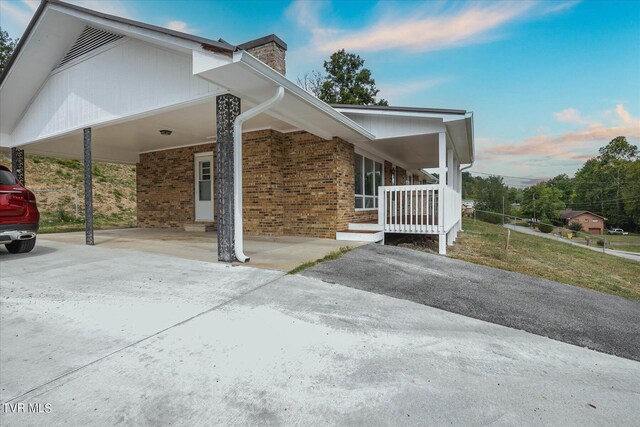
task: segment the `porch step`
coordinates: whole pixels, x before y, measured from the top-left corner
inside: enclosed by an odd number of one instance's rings
[[[349,223],[348,226],[348,230],[351,231],[381,231],[383,230],[383,226],[376,223]]]
[[[368,230],[344,230],[336,233],[336,240],[345,241],[373,242],[378,242],[384,239],[384,231]]]
[[[215,229],[214,223],[210,222],[197,222],[193,223],[186,223],[184,224],[184,228],[185,232],[207,232],[214,231]]]

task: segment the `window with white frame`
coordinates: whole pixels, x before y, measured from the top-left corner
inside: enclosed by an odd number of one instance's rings
[[[354,157],[355,179],[355,209],[374,209],[378,207],[378,202],[377,198],[378,192],[378,187],[382,185],[382,164],[376,161],[356,153]]]

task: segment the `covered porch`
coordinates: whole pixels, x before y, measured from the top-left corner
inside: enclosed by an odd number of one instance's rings
[[[338,110],[376,135],[376,140],[355,144],[364,153],[370,153],[372,158],[383,158],[403,167],[407,171],[418,171],[438,176],[435,183],[418,182],[414,179],[398,178],[395,168],[391,171],[391,179],[383,174],[380,178],[368,176],[369,171],[364,171],[364,186],[369,185],[368,179],[373,181],[375,204],[370,202],[369,209],[364,205],[362,211],[377,211],[366,220],[350,223],[347,229],[337,234],[338,239],[354,241],[360,239],[370,241],[384,241],[384,233],[437,235],[439,252],[446,255],[446,248],[455,242],[458,232],[462,230],[462,170],[471,166],[474,160],[473,133],[473,115],[465,110],[364,106],[337,106]]]

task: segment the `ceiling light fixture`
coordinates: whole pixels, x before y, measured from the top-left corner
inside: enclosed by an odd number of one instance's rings
[[[172,130],[162,129],[163,130],[159,130],[160,134],[164,136],[169,136],[171,135],[173,131]]]

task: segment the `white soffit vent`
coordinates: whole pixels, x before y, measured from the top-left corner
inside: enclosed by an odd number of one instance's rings
[[[115,34],[88,26],[87,25],[76,41],[63,58],[56,68],[61,67],[77,58],[105,45],[122,38],[122,35]]]

